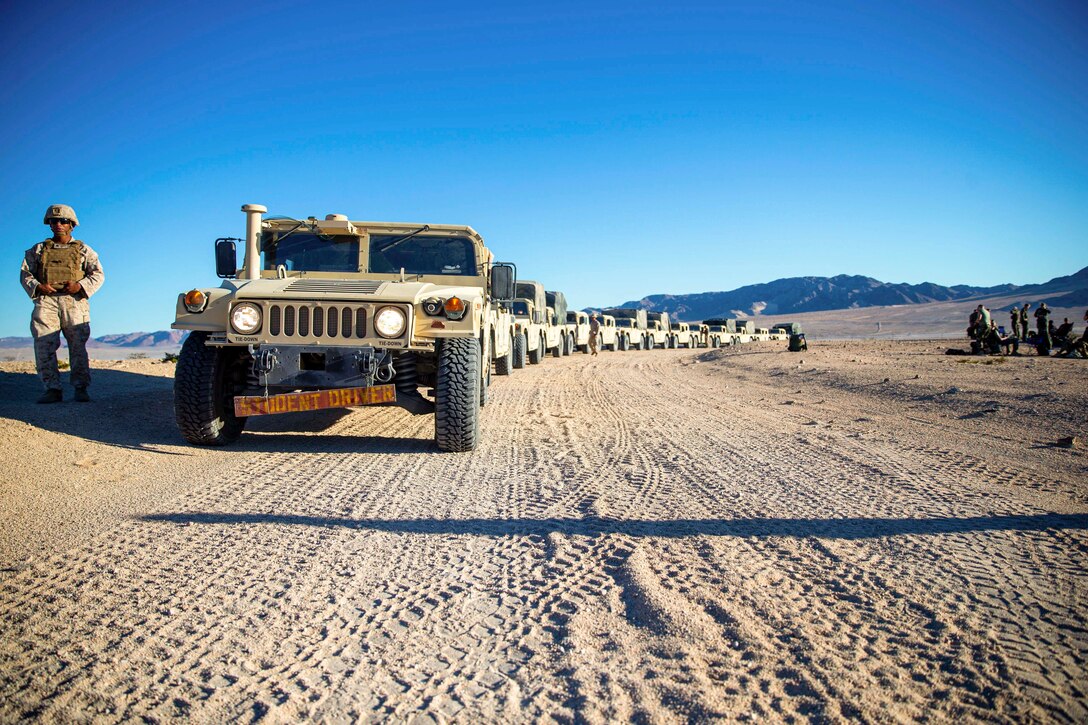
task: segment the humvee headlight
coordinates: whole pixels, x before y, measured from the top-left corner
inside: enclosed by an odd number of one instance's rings
[[[199,290],[193,289],[185,294],[183,302],[187,310],[192,313],[200,313],[206,308],[208,301],[207,296]]]
[[[455,296],[448,299],[444,304],[444,310],[447,318],[451,320],[459,320],[465,315],[466,307],[464,301]]]
[[[232,327],[237,333],[247,335],[253,334],[259,330],[261,326],[261,312],[258,306],[250,302],[242,302],[234,307],[231,311],[230,318]]]
[[[376,314],[374,318],[374,327],[378,334],[386,338],[395,338],[400,336],[404,332],[406,325],[406,317],[404,313],[401,309],[394,307],[382,307]]]
[[[437,316],[443,313],[443,304],[442,300],[435,298],[429,298],[422,303],[422,306],[425,313],[430,316]]]

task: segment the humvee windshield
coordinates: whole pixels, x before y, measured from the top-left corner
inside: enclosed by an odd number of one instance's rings
[[[629,327],[631,328],[636,327],[636,320],[629,318],[617,318],[616,321],[616,327]]]
[[[265,234],[262,241],[263,270],[274,270],[281,264],[289,271],[359,272],[359,237],[352,235],[319,235],[299,230],[278,239],[272,234]]]
[[[512,304],[512,310],[514,315],[529,316],[529,303],[522,301],[514,301]]]
[[[573,312],[568,312],[566,321],[569,323],[577,323],[577,313]]]
[[[398,273],[403,267],[405,274],[430,275],[476,276],[477,272],[474,246],[469,238],[460,237],[415,235],[409,238],[402,235],[371,235],[370,240],[370,255],[368,271],[375,273]]]

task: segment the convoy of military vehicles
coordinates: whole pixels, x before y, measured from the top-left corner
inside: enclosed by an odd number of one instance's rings
[[[216,239],[215,254],[220,287],[196,288],[179,295],[173,329],[190,331],[179,356],[175,384],[175,419],[184,438],[196,445],[225,445],[237,439],[250,416],[362,405],[397,405],[414,414],[433,415],[436,445],[444,451],[471,451],[478,445],[481,408],[486,407],[492,374],[502,376],[543,361],[547,352],[557,357],[590,352],[590,318],[585,311],[568,310],[563,292],[545,290],[540,282],[516,279],[515,265],[496,261],[480,235],[469,226],[355,221],[338,214],[302,220],[265,216],[266,207],[251,204],[241,207],[247,218],[245,238]],[[676,323],[667,313],[614,307],[599,313],[598,348],[610,351],[714,347],[764,340],[804,339],[796,322],[772,329],[756,328],[752,322],[720,319]],[[245,243],[242,265],[238,265],[237,242]]]

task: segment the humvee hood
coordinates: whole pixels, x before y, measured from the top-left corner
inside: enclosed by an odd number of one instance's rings
[[[470,299],[481,295],[479,286],[465,285],[436,284],[422,281],[407,282],[367,279],[334,279],[305,277],[281,279],[262,279],[248,281],[238,289],[235,295],[235,299],[262,299],[351,300],[378,302],[398,302],[415,304],[432,297],[448,298],[454,295]]]

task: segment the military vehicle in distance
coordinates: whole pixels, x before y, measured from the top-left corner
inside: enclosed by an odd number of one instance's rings
[[[726,345],[732,345],[738,342],[736,332],[735,321],[731,319],[721,318],[711,318],[703,321],[702,326],[706,328],[706,335],[707,345],[712,348],[716,348]]]
[[[589,353],[589,341],[590,337],[589,322],[589,315],[581,311],[568,311],[567,316],[567,327],[573,330],[573,338],[572,349],[585,353]]]
[[[524,339],[527,359],[530,364],[539,364],[544,358],[547,346],[546,341],[547,315],[545,291],[541,283],[528,280],[518,280],[515,286],[515,298],[512,304],[515,321],[515,348],[518,343],[517,335],[522,335]],[[517,363],[517,353],[515,349],[515,366]]]
[[[618,333],[616,325],[616,319],[614,316],[605,314],[598,314],[598,318],[600,323],[599,334],[599,346],[601,350],[613,351],[617,350],[618,338]]]
[[[648,342],[646,310],[642,309],[626,308],[609,308],[604,310],[604,314],[614,317],[617,329],[617,344],[619,350],[624,351],[631,349],[642,349]]]
[[[700,331],[701,326],[697,323],[677,322],[674,327],[674,334],[677,340],[677,345],[689,349],[694,349],[698,347],[701,336]]]
[[[675,347],[675,339],[672,333],[668,313],[664,312],[648,312],[646,313],[647,319],[647,330],[649,342],[646,349],[652,349],[658,346],[665,348],[670,348]]]
[[[549,343],[549,351],[556,357],[571,355],[574,348],[574,332],[573,327],[569,325],[567,319],[568,307],[565,295],[558,291],[546,291],[546,299],[548,307],[552,309],[553,313],[550,318],[551,322],[558,330],[559,345],[553,348]]]
[[[267,208],[252,204],[241,207],[247,216],[244,264],[238,270],[236,238],[216,240],[216,268],[223,281],[219,288],[197,288],[178,296],[174,329],[191,331],[179,356],[174,388],[176,422],[185,439],[196,445],[225,445],[239,438],[248,416],[368,404],[395,404],[417,414],[433,414],[437,447],[446,451],[470,451],[478,445],[480,408],[485,404],[492,359],[501,374],[511,369],[513,318],[501,303],[515,296],[515,268],[495,261],[481,236],[469,226],[353,221],[339,214],[301,220],[273,217],[261,219]]]

